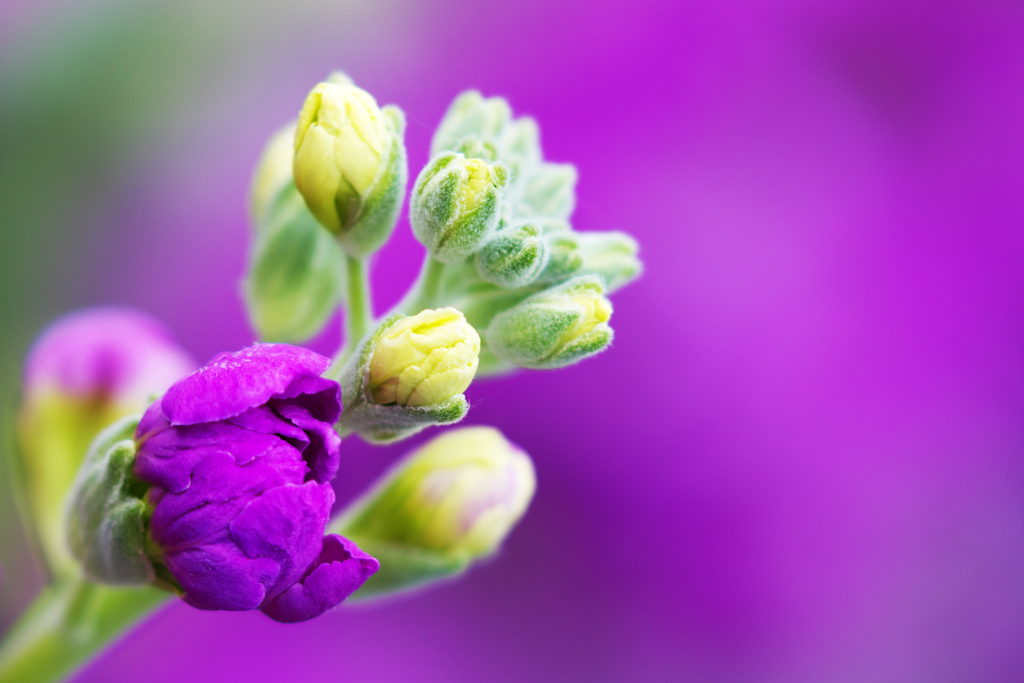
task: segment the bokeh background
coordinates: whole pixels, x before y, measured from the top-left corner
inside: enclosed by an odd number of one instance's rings
[[[26,347],[48,319],[83,305],[108,302],[140,306],[162,318],[199,359],[252,341],[237,291],[249,239],[244,198],[264,138],[296,113],[308,88],[334,68],[343,68],[382,102],[404,107],[412,171],[426,162],[429,137],[451,99],[468,86],[507,96],[516,110],[540,120],[546,156],[578,165],[577,229],[627,229],[641,240],[647,275],[614,297],[616,344],[609,353],[564,371],[525,373],[472,386],[470,423],[495,424],[534,455],[539,475],[538,498],[499,559],[456,584],[371,609],[342,609],[305,624],[284,627],[257,613],[206,613],[172,603],[80,673],[75,681],[372,680],[384,681],[1015,682],[1024,680],[1024,10],[1019,2],[633,0],[620,2],[431,0],[253,1],[0,0],[0,378],[9,411]],[[5,487],[0,494],[0,623],[7,627],[40,586]],[[421,254],[404,221],[373,267],[379,308],[396,301],[415,275]],[[356,493],[410,444],[381,449],[350,442],[337,486],[340,499]],[[311,346],[329,352],[338,339],[337,320]]]

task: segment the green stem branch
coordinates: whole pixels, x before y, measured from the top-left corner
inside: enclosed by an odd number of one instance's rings
[[[416,283],[402,300],[392,309],[391,313],[402,313],[408,315],[414,315],[425,309],[437,306],[446,264],[435,260],[428,252]]]
[[[149,586],[128,588],[104,586],[89,582],[80,577],[71,577],[46,587],[10,631],[0,648],[0,683],[54,683],[71,674],[100,652],[135,623],[173,596],[169,593]]]
[[[347,301],[345,313],[345,337],[342,348],[337,357],[338,363],[343,362],[369,330],[371,326],[373,317],[370,291],[368,262],[364,259],[346,255],[347,289]]]

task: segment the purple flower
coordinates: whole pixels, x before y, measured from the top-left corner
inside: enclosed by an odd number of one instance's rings
[[[26,500],[38,538],[50,569],[59,574],[74,570],[74,562],[65,543],[64,500],[91,441],[103,428],[120,418],[143,410],[153,394],[164,392],[173,382],[195,370],[197,364],[175,341],[162,324],[141,310],[112,306],[84,309],[57,319],[43,332],[31,348],[26,364],[18,423],[19,455],[24,474]]]
[[[96,403],[113,403],[124,409],[121,414],[141,410],[151,393],[164,391],[174,381],[195,369],[196,364],[176,343],[162,324],[144,312],[129,308],[111,306],[87,309],[64,316],[49,326],[34,344],[26,362],[24,381],[25,400],[30,403],[54,393]]]
[[[281,344],[259,344],[236,353],[222,354],[195,373],[173,384],[161,400],[150,407],[137,428],[136,478],[153,485],[147,495],[153,511],[149,526],[149,538],[158,549],[149,553],[181,585],[185,602],[202,609],[243,610],[260,609],[277,621],[292,622],[313,618],[341,602],[379,568],[379,562],[339,535],[323,536],[335,495],[329,483],[339,465],[340,440],[332,426],[342,411],[338,383],[319,377],[330,361],[312,351]]]

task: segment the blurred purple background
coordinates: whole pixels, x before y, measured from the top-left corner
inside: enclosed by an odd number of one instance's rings
[[[175,81],[183,98],[135,140],[90,210],[92,228],[63,302],[136,304],[160,316],[199,359],[252,341],[237,293],[248,237],[244,200],[253,165],[267,135],[297,112],[306,91],[333,68],[343,68],[380,100],[406,110],[412,172],[425,163],[430,135],[452,97],[469,86],[508,97],[516,111],[539,119],[546,156],[579,167],[577,229],[624,229],[639,237],[647,275],[614,297],[616,346],[600,357],[563,371],[526,373],[473,385],[469,423],[494,424],[534,456],[540,478],[536,502],[497,560],[458,583],[375,608],[343,609],[302,625],[282,626],[257,613],[205,613],[174,603],[77,676],[77,683],[144,679],[152,683],[216,680],[858,682],[1024,681],[1024,6],[1009,2],[526,2],[498,4],[449,1],[358,6],[308,2],[292,7],[182,4],[180,50],[190,50],[192,24],[230,46]],[[379,311],[398,299],[414,276],[422,254],[403,219],[395,238],[376,259],[373,274]],[[344,501],[413,444],[380,449],[352,441],[336,488]],[[8,4],[8,58],[62,14],[63,3]],[[338,340],[337,321],[312,346],[327,353]],[[97,23],[125,4],[93,2]]]

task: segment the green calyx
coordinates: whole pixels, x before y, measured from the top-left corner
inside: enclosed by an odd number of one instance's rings
[[[146,485],[134,479],[132,472],[136,450],[134,435],[140,416],[130,416],[117,421],[98,435],[89,450],[68,497],[67,528],[68,543],[74,557],[80,562],[87,577],[96,582],[111,585],[146,585],[155,579],[154,569],[145,552],[146,505],[142,498]]]

